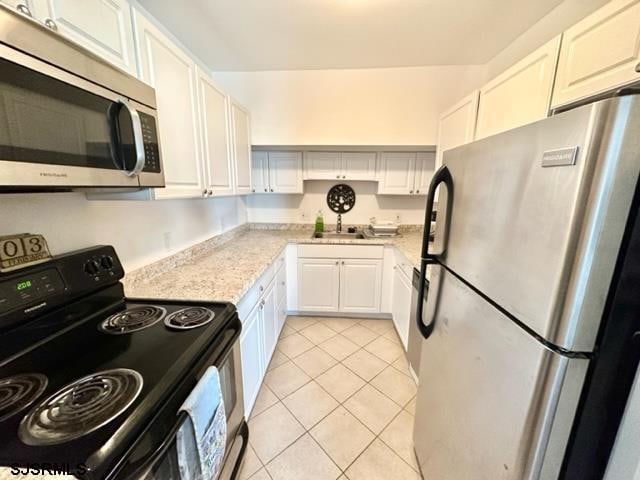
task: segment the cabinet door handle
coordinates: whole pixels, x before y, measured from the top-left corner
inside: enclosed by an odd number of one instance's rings
[[[640,73],[640,63],[638,63],[635,68],[635,71],[638,73]]]
[[[335,265],[339,265],[339,261],[337,261],[336,260]]]
[[[44,25],[50,29],[54,31],[57,31],[58,29],[56,22],[52,19],[50,18],[46,18],[44,21]]]
[[[207,195],[213,195],[213,190],[211,189],[209,189],[207,193],[209,194]]]
[[[202,195],[205,196],[207,195],[207,191],[205,188],[202,192]]]
[[[345,261],[342,261],[341,264],[344,265],[345,265]]]
[[[262,286],[260,286],[259,289],[260,292],[263,292],[264,291],[264,287]]]
[[[274,190],[272,189],[270,189],[270,192],[274,192]]]
[[[416,190],[416,194],[419,194],[420,192],[420,190]]]
[[[16,10],[20,13],[30,17],[32,17],[32,14],[29,8],[26,4],[19,4],[17,5],[16,6]]]
[[[412,194],[415,192],[412,190],[411,189],[409,193]]]

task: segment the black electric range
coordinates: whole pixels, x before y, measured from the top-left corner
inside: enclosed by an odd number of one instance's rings
[[[239,337],[241,327],[234,305],[227,303],[126,299],[120,279],[125,274],[113,248],[104,246],[71,253],[13,274],[0,277],[0,356],[0,466],[38,468],[49,464],[82,478],[123,478],[142,474],[147,455],[154,456],[174,427],[179,407],[207,367],[229,353]]]

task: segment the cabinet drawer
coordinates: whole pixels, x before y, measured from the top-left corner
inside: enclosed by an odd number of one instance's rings
[[[327,245],[303,244],[298,246],[298,258],[325,258],[346,259],[350,258],[379,259],[383,257],[384,245]]]
[[[237,308],[240,320],[244,322],[249,314],[259,301],[265,291],[274,278],[275,273],[274,264],[272,263],[261,276],[258,280],[247,292],[238,303]]]

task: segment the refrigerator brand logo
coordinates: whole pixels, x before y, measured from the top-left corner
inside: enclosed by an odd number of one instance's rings
[[[542,156],[542,167],[570,166],[575,165],[578,149],[577,145],[576,147],[545,151]]]

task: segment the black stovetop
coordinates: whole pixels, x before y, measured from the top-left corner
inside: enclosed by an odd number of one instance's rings
[[[141,393],[127,410],[106,425],[87,435],[58,445],[32,446],[23,443],[18,436],[19,423],[33,405],[0,423],[0,465],[36,463],[50,463],[71,465],[85,464],[101,479],[99,472],[108,471],[144,428],[158,408],[211,347],[217,336],[235,316],[235,306],[223,303],[125,299],[121,283],[117,283],[60,308],[0,335],[0,379],[26,373],[35,373],[47,376],[48,385],[38,400],[46,398],[64,386],[82,377],[96,372],[118,368],[133,369],[142,375],[143,383]],[[205,306],[214,311],[215,317],[210,323],[190,330],[171,330],[160,321],[142,330],[122,335],[110,335],[99,330],[99,324],[111,314],[139,305],[155,305],[164,307],[168,314],[187,306]]]

